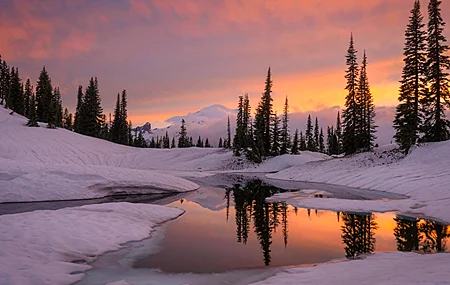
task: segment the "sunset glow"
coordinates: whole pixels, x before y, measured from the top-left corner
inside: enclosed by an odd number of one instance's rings
[[[149,121],[162,121],[171,116],[195,111],[205,106],[218,103],[231,108],[236,106],[237,96],[249,92],[253,107],[262,93],[266,69],[270,65],[273,71],[275,108],[281,110],[284,96],[289,95],[292,111],[316,111],[333,106],[343,106],[345,93],[345,56],[350,34],[354,34],[356,47],[360,58],[364,49],[368,52],[368,73],[376,106],[391,106],[396,104],[402,65],[404,32],[414,0],[378,0],[308,1],[290,0],[274,1],[204,0],[192,1],[172,0],[47,0],[43,1],[5,0],[0,3],[0,25],[2,32],[0,39],[0,55],[12,65],[18,67],[23,78],[31,78],[34,84],[43,65],[47,67],[55,85],[61,87],[64,105],[74,112],[76,97],[76,90],[79,84],[85,86],[91,76],[98,76],[104,113],[112,112],[116,94],[126,88],[129,95],[129,115],[134,125]],[[450,21],[450,1],[443,1],[442,10],[444,20]],[[421,6],[425,15],[425,1]]]

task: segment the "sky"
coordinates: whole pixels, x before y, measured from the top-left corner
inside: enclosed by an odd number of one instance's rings
[[[78,85],[86,86],[91,76],[98,76],[103,109],[106,114],[112,112],[117,94],[126,88],[129,102],[128,114],[135,126],[148,121],[163,121],[172,116],[185,114],[213,104],[222,104],[230,108],[236,107],[239,94],[249,93],[251,102],[254,108],[264,88],[264,82],[268,66],[272,68],[274,105],[276,110],[281,111],[285,96],[289,97],[291,112],[303,112],[324,110],[336,106],[343,106],[345,98],[345,57],[351,32],[353,33],[360,60],[364,49],[367,53],[369,78],[376,106],[394,106],[397,101],[398,81],[401,75],[404,32],[414,0],[308,0],[63,0],[0,0],[0,54],[11,65],[18,67],[22,78],[29,78],[35,83],[44,64],[50,74],[54,86],[59,86],[63,94],[63,104],[74,112]],[[444,20],[450,21],[450,1],[443,0],[442,13]],[[422,0],[422,13],[426,15],[427,1]],[[450,27],[443,32],[450,39]]]

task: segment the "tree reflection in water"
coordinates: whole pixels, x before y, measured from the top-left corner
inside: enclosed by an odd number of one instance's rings
[[[289,208],[285,203],[266,203],[265,199],[277,193],[286,191],[265,183],[260,179],[246,181],[244,185],[236,184],[226,190],[225,194],[226,206],[226,218],[228,222],[231,199],[234,203],[237,242],[247,244],[250,228],[252,228],[256,236],[263,254],[263,261],[267,267],[271,262],[271,248],[273,234],[281,227],[285,248],[288,244]],[[445,251],[446,239],[450,236],[446,226],[434,221],[424,221],[414,218],[398,216],[394,219],[396,223],[394,231],[398,251],[413,251],[438,252]],[[337,223],[341,225],[341,238],[344,245],[345,256],[351,260],[363,254],[374,253],[376,240],[375,234],[378,227],[375,217],[372,213],[337,212]],[[307,209],[308,217],[311,217],[311,209]],[[297,215],[298,208],[293,208],[295,215]]]

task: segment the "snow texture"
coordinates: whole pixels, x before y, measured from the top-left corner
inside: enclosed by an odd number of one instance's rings
[[[416,284],[425,285],[450,284],[450,272],[447,267],[450,261],[450,254],[421,255],[414,253],[408,253],[397,252],[393,253],[378,253],[361,260],[356,260],[325,264],[313,267],[306,268],[296,268],[284,270],[280,272],[275,276],[252,285],[293,285],[310,284],[333,285],[337,284],[356,285],[393,285]]]
[[[80,279],[84,276],[82,272],[92,267],[86,264],[92,261],[99,255],[108,251],[121,249],[121,244],[134,240],[140,240],[149,236],[154,227],[160,223],[173,219],[182,214],[183,210],[155,205],[122,203],[110,203],[112,204],[93,205],[49,211],[37,211],[20,214],[0,216],[0,284],[5,285],[19,284],[24,285],[49,284],[53,285],[64,284],[70,284]]]

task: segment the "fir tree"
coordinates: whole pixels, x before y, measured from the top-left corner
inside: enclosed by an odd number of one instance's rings
[[[335,146],[336,152],[335,154],[342,154],[343,150],[342,141],[342,132],[341,119],[340,112],[337,113],[336,126],[335,133],[334,133],[336,138],[336,142]]]
[[[303,151],[307,150],[307,145],[305,135],[304,137],[303,132],[300,132],[300,150]]]
[[[133,142],[132,129],[132,124],[130,120],[127,124],[127,131],[128,129],[127,136],[128,134],[127,138],[128,144],[129,146],[133,146]]]
[[[318,119],[316,116],[315,120],[314,131],[314,151],[318,151],[319,149],[319,126]]]
[[[273,116],[272,122],[271,135],[271,154],[272,156],[276,156],[280,155],[281,143],[280,144],[281,135],[280,124],[280,120],[276,112]]]
[[[152,136],[151,141],[149,147],[152,148],[156,148],[156,144],[154,136],[153,138]]]
[[[74,126],[74,131],[78,133],[80,133],[80,119],[82,115],[82,107],[84,99],[84,96],[82,88],[83,88],[80,84],[78,88],[77,98],[77,102],[75,115]]]
[[[167,149],[170,148],[170,139],[167,131],[166,131],[164,139],[164,145],[163,147]]]
[[[426,33],[424,30],[423,17],[420,10],[420,2],[416,0],[410,16],[405,35],[404,58],[403,60],[404,64],[401,82],[399,99],[399,104],[396,109],[396,114],[394,122],[394,127],[396,131],[395,137],[396,141],[404,151],[408,151],[410,147],[418,142],[423,117],[420,111],[420,102],[425,90],[425,85],[426,81],[425,74],[426,50]]]
[[[292,154],[294,155],[299,154],[299,135],[298,130],[297,128],[294,135],[294,139],[292,144],[291,153]]]
[[[247,149],[250,145],[251,144],[252,136],[250,133],[251,121],[251,113],[250,115],[251,109],[248,94],[247,92],[244,96],[243,107],[243,119],[242,121],[245,139],[245,141],[243,147]]]
[[[285,102],[283,112],[282,122],[281,139],[281,149],[280,154],[286,154],[288,153],[291,146],[291,140],[289,132],[289,111],[288,98],[286,95]]]
[[[111,132],[111,141],[117,143],[122,143],[123,145],[123,130],[122,125],[123,127],[122,113],[120,99],[120,95],[118,92],[117,96],[116,105],[114,111],[114,120],[113,120],[110,132]]]
[[[172,138],[171,146],[172,150],[174,148],[176,148],[175,139],[175,137]]]
[[[55,103],[55,125],[58,127],[62,127],[63,116],[62,103],[61,93],[59,87],[55,88],[54,87],[53,98],[54,96],[53,100],[55,100],[54,105]]]
[[[319,152],[324,153],[325,153],[325,146],[324,139],[323,130],[321,127],[319,137]]]
[[[53,102],[53,90],[50,77],[46,70],[44,66],[40,74],[36,87],[36,97],[37,113],[38,121],[44,122],[48,123],[48,117],[53,115],[55,111],[53,110],[49,110],[51,107],[52,109],[56,106],[52,106]]]
[[[186,120],[182,119],[182,123],[180,131],[180,136],[178,142],[178,148],[186,148],[190,146],[189,140],[187,136],[187,130],[185,125],[185,121]]]
[[[234,154],[239,157],[241,151],[245,146],[246,137],[244,123],[244,100],[243,96],[239,96],[238,109],[238,111],[236,119],[236,127],[234,139],[233,144]]]
[[[202,144],[203,146],[202,140],[200,135],[197,141],[196,147],[200,147],[199,148],[203,147]]]
[[[445,23],[441,15],[441,7],[442,1],[438,0],[430,0],[428,7],[429,18],[427,42],[428,40],[427,53],[427,60],[426,64],[427,68],[426,78],[429,89],[423,100],[424,114],[425,120],[423,129],[424,131],[424,140],[433,142],[447,140],[450,136],[449,129],[450,123],[445,117],[445,112],[450,103],[449,79],[447,70],[450,69],[450,58],[448,54],[449,46],[446,44],[447,40],[443,33]]]
[[[63,127],[66,129],[71,130],[73,129],[72,114],[70,113],[69,112],[67,108],[65,108],[63,118]]]
[[[360,120],[359,116],[358,116],[360,112],[357,100],[358,78],[359,71],[357,61],[357,52],[355,48],[354,49],[353,35],[351,35],[350,43],[346,57],[346,63],[348,67],[345,77],[347,80],[346,90],[348,91],[346,98],[345,106],[346,108],[343,112],[343,123],[344,127],[343,134],[343,147],[346,154],[352,154],[356,152],[358,145],[358,140],[357,135]]]
[[[10,82],[9,97],[7,103],[8,103],[8,107],[18,114],[23,115],[25,110],[24,97],[22,82],[22,81],[19,75],[19,71],[18,68],[11,68]]]
[[[29,114],[29,119],[27,123],[27,126],[34,127],[39,127],[38,120],[37,121],[36,104],[34,94],[32,94],[31,97],[30,101]]]
[[[218,144],[218,148],[222,148],[223,146],[223,142],[221,137],[220,136]]]
[[[358,94],[358,100],[360,103],[360,123],[359,121],[360,128],[358,132],[358,140],[357,140],[360,144],[358,148],[363,150],[368,151],[372,149],[374,144],[376,128],[374,120],[375,114],[373,99],[370,89],[369,84],[367,73],[367,58],[365,50],[364,53],[363,60],[360,72],[359,87],[357,92]]]
[[[258,107],[256,111],[255,120],[254,130],[256,139],[256,146],[260,155],[260,159],[266,156],[269,152],[271,148],[271,130],[272,108],[273,107],[272,102],[273,100],[271,95],[272,91],[273,82],[271,76],[271,70],[269,66],[265,83],[265,88],[260,101]]]
[[[1,103],[4,104],[5,109],[7,106],[8,108],[7,104],[9,95],[10,85],[10,69],[6,61],[1,62],[0,60],[1,66],[1,80],[0,84],[2,95],[2,99]]]
[[[306,131],[306,139],[305,137],[306,142],[306,146],[307,150],[311,151],[315,151],[316,150],[316,146],[313,131],[313,127],[310,114],[308,115]]]
[[[227,148],[231,148],[232,147],[231,138],[231,132],[230,119],[228,115],[227,128],[227,142],[225,147]]]
[[[207,148],[211,148],[211,146],[209,142],[209,140],[210,139],[206,138],[204,147]]]
[[[192,135],[189,139],[188,146],[189,147],[193,147],[193,139]]]
[[[53,93],[50,99],[50,103],[47,109],[47,115],[46,113],[47,121],[47,128],[55,129],[57,126],[57,118],[58,104],[56,96],[55,97]]]
[[[24,115],[29,118],[30,114],[31,97],[33,94],[33,88],[31,85],[30,79],[27,79],[25,86],[24,96],[24,100],[25,106]]]
[[[85,91],[84,100],[81,111],[82,115],[80,118],[80,133],[84,134],[89,136],[98,137],[100,133],[101,125],[102,112],[101,101],[99,93],[98,82],[96,78],[91,77],[89,84]]]

